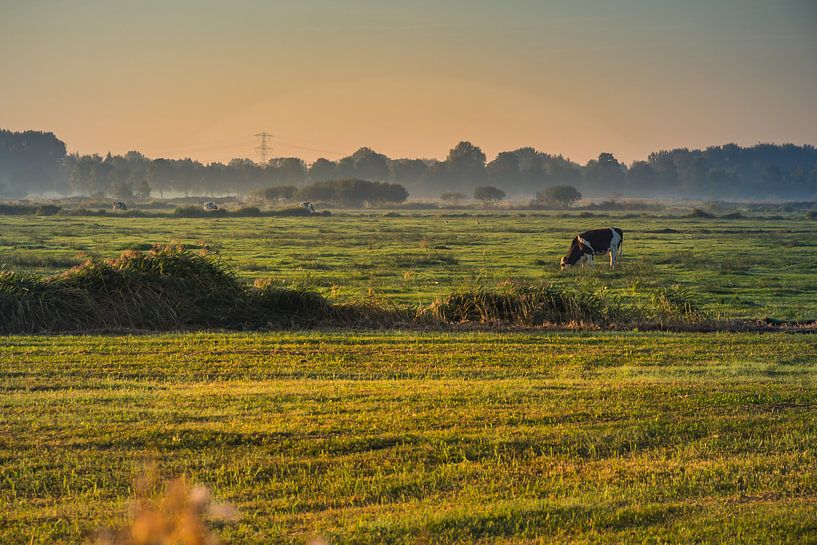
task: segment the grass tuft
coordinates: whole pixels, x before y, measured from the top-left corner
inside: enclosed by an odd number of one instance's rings
[[[262,283],[250,289],[237,279],[233,270],[218,257],[204,251],[192,252],[180,246],[154,246],[148,253],[129,249],[113,260],[89,260],[59,275],[43,278],[6,272],[0,275],[0,332],[25,332],[131,328],[159,330],[180,329],[191,327],[228,327],[235,328],[292,325],[301,321],[313,321],[322,317],[326,303],[320,295],[297,289],[276,288]]]
[[[556,284],[523,285],[506,282],[493,291],[479,288],[453,292],[445,298],[436,300],[427,310],[430,315],[443,322],[500,323],[511,323],[517,325],[532,326],[548,324],[589,323],[600,325],[609,323],[623,316],[619,300],[603,288],[570,287]]]

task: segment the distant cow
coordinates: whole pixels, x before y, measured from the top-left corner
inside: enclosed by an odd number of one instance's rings
[[[207,202],[203,204],[203,207],[205,211],[213,211],[218,210],[218,205],[214,202]]]
[[[121,210],[126,212],[127,208],[127,207],[125,203],[120,201],[113,201],[112,206],[112,210],[115,211]]]
[[[561,269],[577,265],[593,264],[593,256],[610,253],[610,266],[614,267],[622,255],[623,230],[613,227],[604,229],[597,229],[583,232],[573,239],[567,255],[561,258]]]
[[[315,210],[313,204],[310,202],[303,202],[302,201],[301,206],[309,212],[309,214],[315,214]]]

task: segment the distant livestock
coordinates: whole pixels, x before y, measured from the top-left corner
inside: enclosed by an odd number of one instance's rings
[[[301,205],[303,208],[309,212],[309,214],[315,214],[315,209],[312,203],[310,202],[302,202]]]
[[[127,207],[125,203],[120,201],[113,201],[112,206],[112,210],[115,211],[126,211]]]
[[[218,210],[218,205],[214,202],[207,202],[203,204],[203,209],[206,211],[213,211]]]
[[[622,255],[623,230],[614,227],[603,229],[597,229],[583,232],[576,236],[572,241],[567,255],[561,258],[560,266],[561,270],[576,265],[594,264],[593,257],[599,255],[610,254],[610,266],[614,267]]]

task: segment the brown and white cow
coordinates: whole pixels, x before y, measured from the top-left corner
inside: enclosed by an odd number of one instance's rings
[[[614,267],[622,255],[623,230],[613,227],[604,229],[597,229],[583,232],[573,239],[567,255],[561,258],[560,267],[564,269],[571,266],[588,264],[593,265],[593,256],[610,253],[610,266]]]

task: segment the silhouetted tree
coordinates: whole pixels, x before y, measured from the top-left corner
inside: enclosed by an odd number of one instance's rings
[[[375,182],[358,179],[348,179],[344,180],[315,182],[298,190],[297,195],[299,199],[307,201],[321,201],[332,202],[344,206],[355,208],[360,208],[366,204],[375,205],[404,202],[408,197],[408,193],[402,185],[383,182]]]
[[[504,199],[506,193],[502,190],[493,186],[479,186],[474,191],[474,198],[483,202],[484,206],[492,206],[503,199]]]
[[[469,185],[473,186],[485,179],[485,167],[486,157],[480,148],[475,146],[469,142],[463,141],[458,144],[450,151],[445,161],[445,172],[448,182],[454,187],[466,187]]]
[[[309,180],[314,182],[319,181],[327,181],[336,178],[336,165],[335,163],[324,158],[318,158],[310,167],[308,173]]]
[[[536,193],[536,202],[542,204],[550,206],[569,207],[582,198],[581,194],[575,187],[567,185],[558,185],[549,187],[542,191]]]
[[[150,198],[151,192],[151,188],[149,183],[147,179],[143,178],[139,183],[136,189],[136,195],[139,199],[146,200]]]

